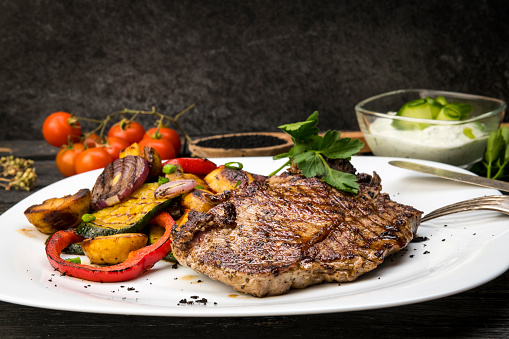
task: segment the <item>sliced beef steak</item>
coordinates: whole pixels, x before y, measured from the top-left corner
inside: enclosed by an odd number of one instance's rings
[[[223,195],[220,203],[208,212],[190,212],[188,222],[173,228],[173,253],[180,263],[229,285],[239,291],[260,297],[286,293],[292,288],[302,288],[323,282],[340,282],[351,281],[381,264],[385,257],[405,247],[412,239],[418,227],[422,213],[414,208],[392,201],[387,194],[380,193],[381,185],[379,175],[357,174],[361,190],[355,195],[336,190],[318,178],[307,178],[299,174],[287,173],[261,181],[256,181]]]

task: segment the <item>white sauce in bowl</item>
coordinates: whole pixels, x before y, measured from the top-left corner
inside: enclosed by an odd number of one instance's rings
[[[463,167],[467,167],[482,159],[489,134],[485,130],[484,125],[480,123],[472,123],[457,125],[436,125],[430,126],[422,130],[400,130],[396,129],[391,125],[392,119],[376,119],[369,127],[369,133],[366,132],[364,136],[373,153],[378,156],[392,156],[421,159],[430,160]],[[469,138],[463,131],[469,128],[475,137],[474,139]]]

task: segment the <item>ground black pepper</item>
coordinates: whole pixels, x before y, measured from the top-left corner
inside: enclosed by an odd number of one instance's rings
[[[227,136],[223,137],[204,140],[197,142],[196,146],[215,148],[254,148],[274,146],[285,144],[286,142],[285,140],[274,136],[268,135],[260,134],[258,135],[241,135]]]

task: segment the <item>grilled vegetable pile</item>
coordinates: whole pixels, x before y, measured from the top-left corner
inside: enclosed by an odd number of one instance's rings
[[[92,190],[82,189],[72,195],[50,199],[26,209],[25,216],[41,233],[50,234],[45,247],[47,257],[51,265],[60,272],[77,278],[101,282],[115,282],[133,279],[152,267],[159,259],[175,260],[171,254],[171,229],[176,220],[180,223],[184,222],[190,209],[205,211],[213,206],[213,197],[216,192],[210,188],[210,184],[215,187],[238,184],[238,175],[248,178],[247,174],[226,176],[221,172],[233,171],[224,167],[219,168],[210,160],[195,158],[176,158],[163,164],[159,153],[150,146],[140,147],[136,142],[119,153],[119,158],[107,165],[97,179]],[[92,265],[81,264],[81,257],[71,260],[62,258],[61,253],[86,256]]]

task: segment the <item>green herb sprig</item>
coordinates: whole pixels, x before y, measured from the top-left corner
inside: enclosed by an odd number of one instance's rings
[[[290,158],[287,162],[271,174],[270,176],[274,175],[293,162],[298,166],[304,176],[308,177],[319,176],[330,185],[340,190],[352,193],[357,193],[359,188],[355,174],[341,172],[330,168],[325,158],[334,159],[349,159],[361,150],[364,144],[357,139],[345,138],[341,138],[340,131],[328,131],[322,136],[319,135],[319,130],[316,126],[318,123],[318,112],[316,111],[306,119],[306,121],[282,125],[278,127],[291,136],[294,145],[288,152],[277,155],[273,157],[275,160],[279,159]]]
[[[509,127],[505,126],[501,126],[499,129],[491,133],[488,139],[487,146],[482,161],[477,163],[472,167],[472,171],[482,176],[493,179],[504,180],[509,180]]]

